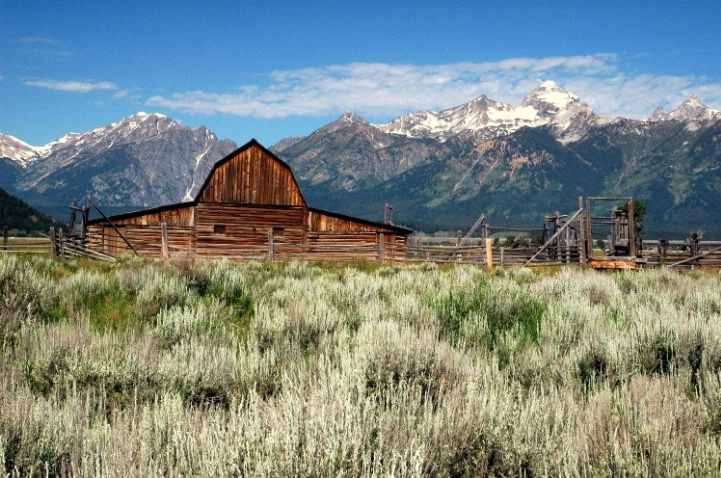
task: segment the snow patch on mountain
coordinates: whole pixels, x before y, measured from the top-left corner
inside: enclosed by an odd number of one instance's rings
[[[432,138],[444,141],[461,133],[470,134],[484,140],[512,133],[523,127],[551,126],[562,141],[569,141],[580,138],[591,125],[610,121],[595,114],[587,104],[581,102],[578,96],[561,88],[554,81],[545,81],[525,97],[522,103],[517,107],[490,99],[483,95],[469,102],[440,112],[422,111],[401,116],[386,124],[374,125],[383,132],[415,138]]]
[[[704,104],[702,100],[696,95],[692,95],[687,99],[676,109],[669,113],[665,111],[662,107],[658,107],[646,121],[651,122],[667,121],[672,120],[689,122],[689,128],[698,128],[697,122],[716,121],[721,120],[721,111],[710,108]]]
[[[38,148],[10,135],[0,134],[0,158],[8,158],[14,161],[22,167],[25,168],[31,163],[39,159]]]

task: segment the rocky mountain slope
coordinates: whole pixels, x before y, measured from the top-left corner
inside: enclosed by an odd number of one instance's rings
[[[73,199],[81,200],[90,195],[99,203],[114,211],[149,207],[191,199],[205,179],[213,164],[236,148],[236,144],[229,140],[219,140],[214,133],[204,127],[190,129],[163,115],[139,113],[130,117],[82,134],[73,133],[42,147],[34,147],[8,136],[0,136],[0,155],[4,158],[0,164],[0,185],[39,208],[55,214],[61,207],[64,211]]]
[[[306,197],[319,207],[332,207],[343,212],[381,218],[384,203],[394,203],[396,220],[412,226],[467,226],[484,212],[495,225],[533,224],[558,210],[567,212],[577,208],[578,196],[609,195],[636,196],[648,204],[647,225],[655,229],[721,228],[721,113],[707,107],[694,95],[669,114],[659,108],[647,121],[601,117],[575,95],[545,81],[516,107],[480,97],[466,104],[437,113],[421,112],[405,115],[383,125],[373,125],[351,112],[305,138],[277,144],[271,148],[292,166],[301,183]]]

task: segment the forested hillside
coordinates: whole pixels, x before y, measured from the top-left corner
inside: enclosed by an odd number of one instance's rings
[[[0,229],[7,226],[11,235],[15,236],[32,235],[42,232],[47,232],[57,221],[46,215],[40,212],[21,200],[9,194],[4,190],[0,188]]]

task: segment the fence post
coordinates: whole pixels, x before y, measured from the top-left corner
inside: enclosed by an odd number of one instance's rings
[[[274,261],[274,231],[272,227],[268,229],[268,256],[270,261]]]
[[[504,267],[504,247],[501,247],[500,250],[500,266],[503,267]]]
[[[168,239],[167,222],[162,222],[161,225],[161,255],[163,260],[168,260],[170,256],[169,255],[169,243]]]
[[[490,269],[494,268],[493,267],[492,244],[492,239],[488,238],[486,240],[486,257],[487,267]]]
[[[8,226],[3,226],[3,249],[6,250],[8,249]]]
[[[50,236],[51,250],[51,254],[53,257],[57,257],[56,236],[55,229],[52,225],[50,228]]]
[[[380,233],[379,236],[379,263],[383,263],[385,259],[385,238],[384,233]]]
[[[82,218],[81,231],[80,235],[82,244],[85,245],[87,236],[87,224],[89,217],[89,206],[85,205],[82,209]]]
[[[63,231],[61,227],[59,230],[58,237],[60,249],[60,254],[63,259],[65,258],[65,253],[64,242]]]
[[[584,213],[579,215],[578,222],[578,236],[577,241],[579,252],[579,260],[581,264],[586,264],[586,250],[587,244],[585,240]],[[584,209],[583,197],[579,197],[579,209]]]
[[[592,225],[591,200],[588,196],[586,199],[586,222],[585,224],[586,228],[586,232],[585,236],[586,240],[586,254],[587,260],[593,257],[594,253],[593,252]]]
[[[634,208],[633,199],[628,200],[628,232],[629,252],[629,256],[635,260],[637,257],[636,245],[635,240],[635,223]]]

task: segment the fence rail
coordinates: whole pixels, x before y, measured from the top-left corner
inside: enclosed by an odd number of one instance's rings
[[[51,249],[49,240],[42,237],[7,237],[7,239],[4,238],[0,247],[0,250],[9,253],[47,254],[51,254]]]
[[[301,260],[328,262],[434,263],[443,264],[468,264],[486,267],[558,266],[584,263],[582,247],[575,241],[562,242],[542,249],[538,245],[521,244],[494,246],[490,240],[471,239],[462,245],[452,245],[457,238],[412,238],[407,244],[383,242],[376,244],[359,241],[348,241],[338,244],[296,244],[269,236],[269,241],[251,246],[240,244],[210,251],[169,244],[164,249],[159,239],[157,256],[162,257],[163,251],[169,257],[186,257],[191,254],[206,258],[223,257],[238,261],[266,259],[282,261]],[[721,268],[721,241],[643,240],[640,254],[643,258],[643,264],[650,267],[697,268]],[[92,247],[75,237],[64,237],[61,229],[57,233],[51,229],[51,235],[42,237],[9,237],[5,233],[0,244],[0,251],[7,253],[47,254],[62,257],[88,257],[105,260],[110,259],[127,248],[121,239],[107,239],[103,249]],[[116,251],[111,254],[102,250]]]

